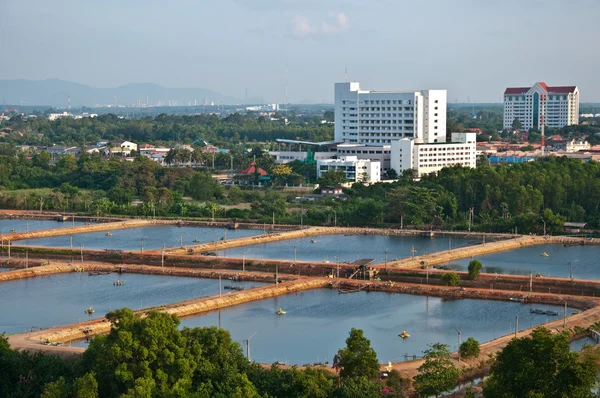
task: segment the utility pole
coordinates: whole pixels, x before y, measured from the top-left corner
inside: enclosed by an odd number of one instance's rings
[[[546,235],[546,221],[543,221],[543,234],[545,238]]]
[[[249,362],[251,362],[250,349],[250,342],[251,340],[257,332],[256,330],[253,335],[249,337],[246,341],[247,345],[247,358]]]
[[[388,248],[386,248],[385,251],[385,269],[387,272],[387,268],[388,254]]]
[[[222,296],[222,290],[221,279],[221,275],[219,275],[219,298],[223,297]]]
[[[294,251],[294,266],[296,263],[296,248],[297,250],[296,246],[293,247]]]
[[[11,248],[12,242],[10,239],[8,242],[8,258],[10,261],[11,257]]]
[[[70,238],[70,248],[72,251],[73,247],[73,243],[72,240],[73,236],[71,233]]]
[[[573,278],[573,263],[578,261],[580,260],[573,260],[575,261],[571,261],[569,262],[570,268],[570,278],[573,283],[574,276]]]
[[[458,353],[458,360],[460,363],[461,357],[460,351],[461,341],[461,331],[455,328],[456,332],[457,330],[458,338],[458,345],[457,349]]]
[[[532,292],[532,271],[530,271],[530,276],[529,291],[530,295]]]
[[[275,280],[275,284],[277,285],[279,283],[278,278],[278,264],[276,264]]]
[[[24,268],[28,269],[28,251],[26,251],[26,267]]]
[[[518,314],[516,317],[515,335],[515,338],[517,338],[518,328]]]
[[[403,227],[403,214],[401,214],[401,223],[400,228],[402,231]]]
[[[338,226],[337,225],[337,213],[335,209],[334,211],[334,227]]]
[[[567,301],[565,301],[564,304],[564,313],[563,324],[563,328],[567,327],[566,326],[567,310]]]
[[[414,245],[413,243],[411,251],[412,257],[412,258],[414,261],[415,253],[418,251],[414,249]]]
[[[83,264],[83,244],[80,244],[80,249],[81,261]]]
[[[161,253],[161,267],[165,268],[164,267],[164,255],[165,249],[165,245],[163,242],[163,245]]]
[[[272,220],[272,224],[274,227],[275,221],[275,213],[273,210]]]
[[[180,247],[183,248],[182,239],[182,233],[180,233]]]
[[[141,240],[141,249],[140,254],[143,255],[143,243],[144,237],[142,237]]]

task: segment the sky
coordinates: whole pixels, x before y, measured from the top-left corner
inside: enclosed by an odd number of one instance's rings
[[[578,85],[582,102],[600,102],[599,54],[598,49],[600,0],[227,0],[0,0],[0,79],[38,79],[57,78],[105,88],[131,83],[153,83],[168,87],[206,88],[239,98],[262,97],[267,102],[285,102],[287,69],[287,101],[333,102],[333,83],[344,81],[347,67],[349,81],[360,81],[362,89],[383,90],[447,89],[449,102],[500,102],[504,89],[509,86],[531,86],[538,80],[553,85]]]

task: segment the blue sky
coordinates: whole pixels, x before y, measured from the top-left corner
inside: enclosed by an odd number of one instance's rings
[[[333,82],[345,80],[344,71],[347,65],[350,80],[360,81],[362,87],[376,90],[437,88],[448,90],[449,101],[499,102],[505,86],[530,86],[536,81],[545,81],[550,85],[579,85],[582,101],[600,101],[600,78],[598,72],[598,50],[600,2],[593,0],[264,0],[0,0],[0,79],[26,78],[31,79],[59,78],[100,87],[111,87],[134,82],[149,82],[171,87],[203,87],[243,99],[247,88],[249,97],[261,97],[270,102],[283,102],[285,95],[285,69],[288,64],[288,97],[291,102],[304,100],[333,101]]]

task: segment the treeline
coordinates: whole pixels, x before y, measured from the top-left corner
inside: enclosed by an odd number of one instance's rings
[[[11,118],[7,125],[14,132],[4,139],[13,144],[46,145],[58,144],[79,146],[101,140],[114,140],[123,139],[141,143],[168,142],[190,143],[200,140],[206,140],[214,144],[226,144],[237,145],[243,142],[263,141],[273,141],[278,138],[323,141],[333,139],[333,129],[331,125],[321,124],[322,117],[301,118],[286,125],[283,115],[279,120],[271,120],[263,116],[256,116],[250,113],[245,115],[235,114],[222,118],[211,114],[185,115],[181,116],[162,114],[155,117],[145,117],[137,119],[124,119],[112,114],[103,115],[93,118],[70,119],[66,118],[50,121],[45,118],[36,118],[23,120],[19,117]]]
[[[385,205],[379,212],[379,217],[387,222],[419,225],[430,224],[456,228],[467,228],[469,221],[476,230],[503,232],[519,231],[525,233],[543,233],[545,223],[546,231],[561,231],[564,221],[586,222],[592,227],[600,228],[600,164],[594,161],[584,162],[563,157],[550,157],[537,161],[523,164],[491,166],[485,164],[473,169],[460,167],[444,168],[436,175],[425,176],[419,181],[414,181],[410,173],[405,173],[400,182],[392,184],[379,183],[366,187],[355,184],[349,192],[352,196],[376,201]]]
[[[54,356],[41,354],[34,355],[10,349],[6,338],[0,334],[0,396],[7,398],[27,398],[116,397],[127,398],[140,397],[249,398],[291,397],[310,398],[379,397],[381,390],[386,389],[388,397],[403,397],[408,384],[396,371],[385,381],[379,380],[379,365],[375,353],[361,331],[352,330],[348,346],[338,352],[336,366],[342,378],[324,369],[308,367],[304,369],[282,367],[275,365],[269,368],[248,361],[239,344],[233,341],[228,331],[214,327],[178,329],[179,321],[176,316],[158,312],[150,312],[142,319],[127,308],[106,314],[113,327],[109,334],[95,337],[80,359],[73,364]]]

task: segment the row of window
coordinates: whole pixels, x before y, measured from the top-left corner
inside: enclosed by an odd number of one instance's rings
[[[507,96],[509,102],[510,101],[526,101],[526,100],[530,101],[534,97],[532,96]],[[548,95],[546,100],[555,101],[563,101],[567,100],[567,96],[563,95]]]
[[[382,151],[375,151],[369,150],[371,151],[363,150],[338,150],[338,153],[345,154],[382,154]],[[391,152],[389,151],[383,151],[384,154],[388,154]]]
[[[359,100],[360,103],[367,105],[383,105],[398,104],[402,105],[404,104],[409,105],[413,104],[413,100]],[[355,101],[347,100],[343,100],[342,103],[345,104],[354,104],[357,102]]]

